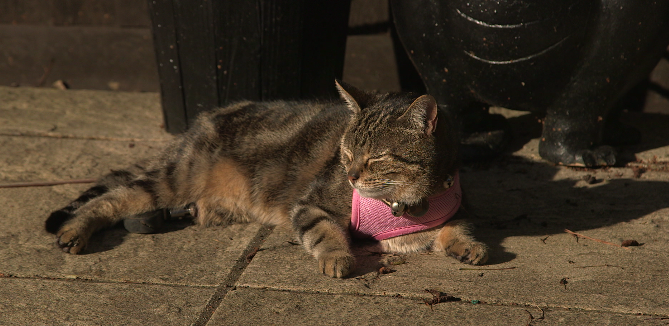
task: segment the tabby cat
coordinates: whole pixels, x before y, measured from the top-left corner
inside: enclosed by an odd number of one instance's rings
[[[367,93],[344,83],[335,83],[344,102],[336,103],[292,102],[242,102],[201,114],[190,130],[174,140],[155,158],[143,164],[136,164],[127,170],[113,171],[67,206],[52,213],[46,222],[46,230],[56,234],[58,247],[72,254],[80,253],[96,231],[113,226],[127,217],[162,208],[184,207],[193,202],[197,208],[196,223],[206,225],[253,221],[273,225],[290,224],[305,249],[317,259],[321,272],[332,277],[345,277],[353,270],[355,262],[349,246],[353,193],[409,207],[416,206],[432,195],[445,192],[457,170],[456,132],[446,117],[437,125],[437,106],[433,97],[398,93]],[[442,251],[466,263],[481,264],[487,260],[487,246],[471,237],[465,220],[457,219],[413,233],[380,240],[379,244],[386,252]]]

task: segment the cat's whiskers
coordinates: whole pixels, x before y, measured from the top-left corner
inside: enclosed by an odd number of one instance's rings
[[[385,187],[399,185],[412,185],[416,184],[414,182],[410,182],[398,180],[386,179],[376,179],[372,180],[365,180],[363,183],[359,182],[358,187],[362,187],[371,188],[381,186]]]
[[[396,187],[401,186],[401,187],[412,186],[416,184],[413,182],[409,182],[397,180],[387,179],[376,179],[372,180],[366,180],[363,182],[358,181],[355,188],[363,192],[367,192],[380,193],[382,192],[391,193],[396,191]]]
[[[384,182],[384,183],[390,185],[411,185],[415,184],[413,182],[409,182],[396,180],[389,180]]]

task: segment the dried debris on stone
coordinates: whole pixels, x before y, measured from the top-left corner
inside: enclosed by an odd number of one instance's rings
[[[565,287],[566,290],[568,282],[568,280],[567,282],[568,278],[564,277],[566,278],[562,278],[559,283]]]
[[[447,294],[437,290],[431,289],[425,289],[426,292],[430,293],[433,297],[430,299],[424,299],[425,304],[428,305],[432,310],[432,306],[439,303],[446,302],[457,301],[461,301],[461,299]]]

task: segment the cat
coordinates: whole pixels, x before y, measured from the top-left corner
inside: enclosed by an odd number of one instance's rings
[[[351,202],[354,194],[364,200],[382,200],[381,208],[400,216],[429,216],[433,205],[427,198],[449,193],[450,200],[460,202],[457,168],[457,133],[446,116],[437,124],[439,113],[434,98],[428,95],[417,96],[407,93],[375,93],[363,91],[342,82],[335,83],[343,101],[330,103],[277,101],[273,102],[241,102],[201,114],[191,128],[172,142],[156,157],[143,164],[136,164],[126,170],[113,171],[67,206],[52,213],[46,221],[46,230],[57,235],[57,244],[63,251],[75,254],[83,251],[94,232],[114,225],[128,217],[162,208],[184,207],[193,202],[197,209],[196,224],[208,225],[253,221],[273,225],[290,225],[306,250],[316,258],[321,273],[338,278],[348,276],[356,265],[350,248],[352,207],[369,207]],[[383,251],[404,253],[425,250],[442,251],[466,263],[481,264],[487,260],[487,246],[471,237],[467,221],[461,219],[454,219],[435,225],[419,225],[418,232],[380,237],[378,243]],[[394,223],[398,220],[392,216],[385,219]],[[457,211],[459,206],[452,206],[450,210]]]

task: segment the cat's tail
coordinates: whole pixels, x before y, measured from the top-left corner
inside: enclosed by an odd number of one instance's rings
[[[136,164],[133,168],[126,170],[114,170],[97,181],[96,185],[86,190],[76,199],[64,207],[58,210],[52,212],[45,222],[45,228],[47,232],[54,234],[60,229],[62,225],[73,217],[77,209],[91,200],[104,194],[117,187],[128,184],[131,180],[135,178],[137,173],[130,170],[135,170],[144,171],[143,167]]]

